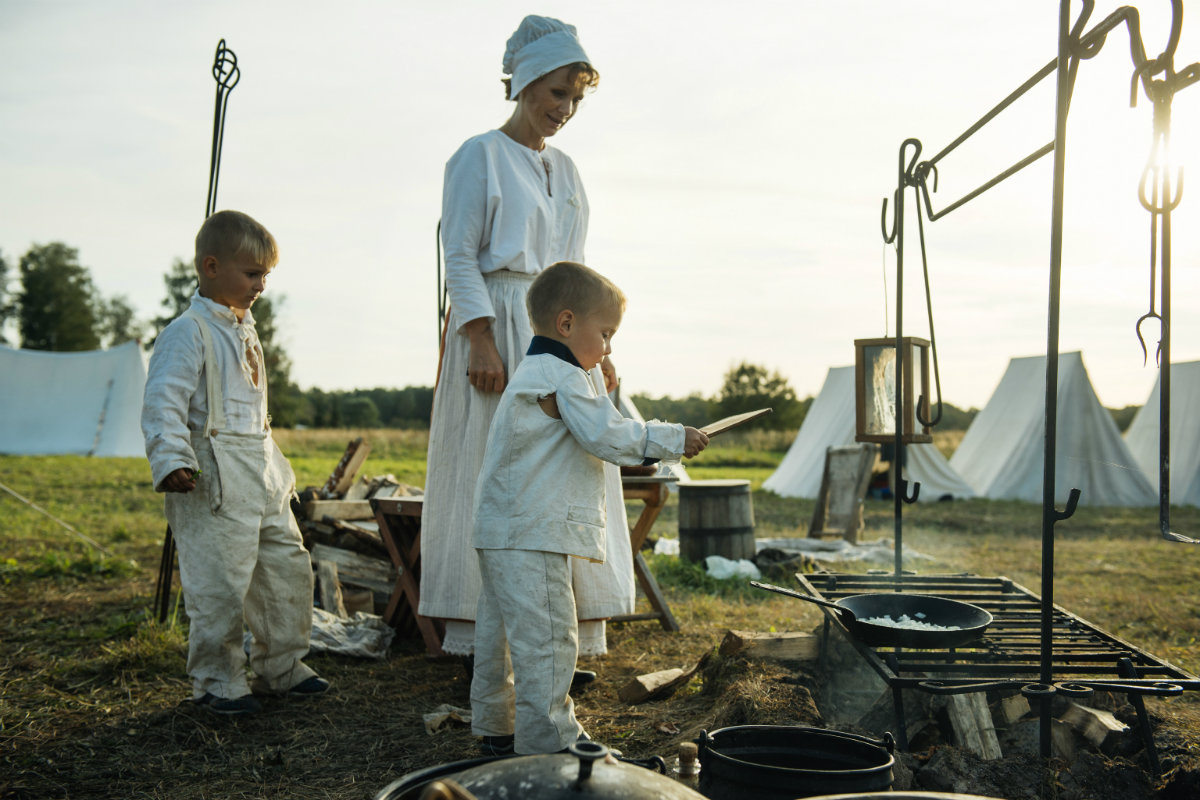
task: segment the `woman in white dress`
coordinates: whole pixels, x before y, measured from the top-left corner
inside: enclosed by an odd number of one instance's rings
[[[450,308],[432,413],[422,527],[421,615],[445,621],[444,652],[466,656],[473,652],[474,621],[480,584],[476,555],[471,544],[475,488],[490,424],[506,382],[523,356],[533,335],[525,305],[525,293],[535,274],[560,259],[584,262],[589,206],[580,177],[571,158],[547,143],[574,115],[586,91],[597,86],[599,76],[580,45],[574,27],[548,17],[527,16],[508,42],[503,64],[508,98],[517,101],[512,115],[500,128],[468,139],[446,164],[441,229]],[[601,655],[607,651],[604,619],[633,611],[634,581],[626,514],[618,467],[606,465],[608,531],[606,561],[602,564],[573,560],[573,578],[579,617],[579,655]],[[611,391],[616,383],[615,370],[608,364],[592,373],[597,385]]]

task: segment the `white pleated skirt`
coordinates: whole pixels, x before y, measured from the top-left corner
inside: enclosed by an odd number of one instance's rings
[[[469,339],[456,330],[464,323],[451,311],[439,378],[434,399],[429,440],[421,538],[420,615],[448,620],[444,651],[464,655],[473,652],[473,627],[481,583],[475,551],[471,543],[476,480],[481,468],[488,431],[501,394],[479,392],[468,382]],[[628,525],[618,466],[606,463],[607,535],[605,563],[570,558],[580,629],[580,655],[598,655],[607,652],[603,619],[633,612],[635,587]],[[502,270],[484,276],[496,317],[493,330],[498,351],[510,376],[523,357],[533,335],[524,299],[533,275]],[[603,391],[603,379],[598,368],[592,371],[592,378]]]

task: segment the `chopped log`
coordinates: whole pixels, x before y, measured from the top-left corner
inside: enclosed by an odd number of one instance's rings
[[[353,483],[355,476],[365,460],[370,450],[370,445],[362,437],[358,437],[349,443],[345,452],[320,491],[321,496],[325,498],[339,498],[348,490]]]
[[[370,614],[374,614],[376,605],[374,592],[369,589],[361,590],[343,590],[343,602],[347,615],[352,617],[356,613],[361,611]]]
[[[352,551],[320,544],[315,544],[312,551],[312,560],[316,563],[331,562],[337,564],[340,582],[388,594],[392,591],[397,575],[396,569],[390,562],[360,554]]]
[[[358,480],[348,487],[342,496],[342,499],[347,501],[364,500],[370,496],[370,491],[371,481],[364,477]]]
[[[1030,703],[1024,695],[1017,693],[1002,698],[997,705],[995,715],[999,726],[1006,728],[1010,727],[1031,712]]]
[[[319,595],[321,606],[324,610],[341,618],[347,618],[348,614],[343,602],[343,598],[338,576],[338,564],[332,561],[322,561],[317,564],[318,576]]]
[[[368,521],[361,521],[361,523],[353,523],[337,520],[327,519],[328,524],[338,534],[342,534],[339,538],[343,543],[335,545],[366,555],[388,560],[389,556],[386,547],[375,523]],[[370,527],[366,526],[370,522]]]
[[[703,656],[692,668],[686,670],[674,668],[638,676],[619,690],[619,698],[626,703],[635,704],[668,697],[685,684],[707,663],[711,655],[711,650]]]
[[[1075,703],[1071,703],[1067,710],[1058,718],[1068,724],[1081,736],[1102,752],[1111,753],[1116,751],[1125,735],[1129,732],[1129,727],[1116,718],[1112,713]]]
[[[327,518],[346,520],[370,520],[375,517],[367,499],[355,500],[336,499],[334,500],[313,500],[304,505],[304,512],[309,519],[320,520]]]
[[[973,752],[985,760],[993,760],[1001,758],[1003,754],[999,744],[991,714],[986,702],[986,697],[981,693],[949,695],[947,708],[956,743],[960,746]]]
[[[820,648],[819,638],[812,633],[798,632],[768,633],[730,630],[725,634],[718,651],[720,655],[727,656],[743,652],[747,657],[783,661],[812,661],[818,659]]]
[[[618,695],[621,700],[629,704],[635,704],[647,701],[675,683],[686,673],[678,667],[638,676],[619,690]]]

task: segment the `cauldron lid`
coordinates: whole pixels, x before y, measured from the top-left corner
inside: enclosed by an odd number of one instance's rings
[[[531,755],[500,758],[448,774],[429,775],[430,783],[435,778],[453,780],[479,800],[519,797],[525,800],[555,800],[559,798],[586,798],[632,800],[659,798],[663,800],[704,800],[704,796],[684,785],[646,768],[607,759],[609,748],[595,742],[583,741],[571,746],[566,754]],[[386,791],[376,800],[395,800],[419,796],[405,792],[397,794]],[[407,785],[408,790],[419,789],[423,786]],[[398,787],[402,780],[388,788]]]

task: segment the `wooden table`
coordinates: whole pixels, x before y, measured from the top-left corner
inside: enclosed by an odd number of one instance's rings
[[[630,536],[635,576],[653,611],[647,613],[613,616],[610,621],[631,621],[657,619],[667,632],[678,632],[680,628],[641,552],[642,547],[654,523],[669,497],[669,484],[678,480],[675,476],[636,476],[622,475],[623,496],[625,500],[643,500],[644,506],[641,513],[630,529]]]
[[[397,571],[397,577],[383,616],[384,621],[400,633],[411,638],[419,633],[430,656],[445,656],[441,646],[444,628],[440,621],[419,615],[420,551],[421,518],[423,510],[423,496],[391,498],[374,498],[369,501],[375,514],[382,540]]]
[[[430,656],[444,656],[441,644],[444,629],[441,622],[418,614],[420,593],[420,526],[424,497],[371,498],[381,537],[397,572],[396,580],[383,616],[385,621],[403,635],[414,637],[419,633]],[[638,518],[630,528],[630,539],[635,577],[654,611],[646,613],[616,616],[611,621],[631,621],[657,619],[666,631],[675,632],[680,630],[656,581],[640,551],[656,519],[669,498],[669,483],[677,481],[676,477],[642,476],[621,476],[624,500],[643,500],[644,506]]]

